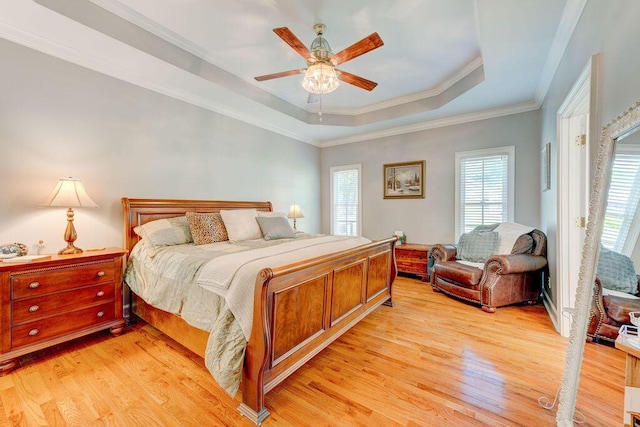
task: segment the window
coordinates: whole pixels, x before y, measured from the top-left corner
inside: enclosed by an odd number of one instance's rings
[[[456,153],[455,157],[456,165],[456,241],[461,234],[470,231],[478,225],[500,222],[513,221],[514,191],[514,168],[515,146]]]
[[[331,233],[337,235],[344,235],[357,236],[361,234],[361,164],[338,166],[330,168],[331,227]]]
[[[640,226],[637,211],[638,204],[640,200],[640,150],[630,146],[624,147],[621,143],[618,147],[614,157],[604,221],[601,242],[603,246],[611,250],[630,256],[640,233]]]

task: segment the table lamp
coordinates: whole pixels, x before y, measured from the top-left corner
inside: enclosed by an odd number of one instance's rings
[[[299,218],[304,218],[304,214],[301,210],[299,205],[295,203],[294,202],[291,206],[289,211],[287,215],[287,218],[293,218],[293,226],[294,230],[298,230],[296,228],[296,219]]]
[[[80,180],[70,177],[60,179],[57,185],[46,200],[44,206],[51,207],[67,207],[67,226],[65,231],[64,238],[67,243],[66,248],[60,250],[58,254],[64,255],[81,253],[83,250],[74,246],[74,242],[77,238],[77,234],[73,223],[74,213],[72,208],[81,207],[99,207],[87,194]]]

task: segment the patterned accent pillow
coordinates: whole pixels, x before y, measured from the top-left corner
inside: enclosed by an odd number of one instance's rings
[[[295,231],[288,222],[287,218],[280,216],[274,217],[257,217],[256,219],[259,225],[265,240],[271,240],[289,238],[295,238]]]
[[[601,246],[600,253],[597,265],[597,275],[600,279],[603,287],[609,289],[624,292],[635,296],[638,291],[638,281],[633,263],[629,257],[608,249]]]
[[[186,216],[195,245],[201,245],[230,240],[220,214],[218,213],[205,213],[187,212]]]
[[[488,231],[484,232],[472,232],[462,234],[457,245],[457,253],[458,259],[473,262],[480,262],[484,263],[493,253],[498,243],[499,237],[498,233],[493,231]]]
[[[193,240],[190,232],[189,225],[185,216],[180,216],[172,218],[155,220],[146,223],[141,226],[135,227],[134,232],[157,248],[168,246],[191,243]]]

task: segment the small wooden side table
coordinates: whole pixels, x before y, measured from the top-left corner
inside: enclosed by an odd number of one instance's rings
[[[640,342],[640,337],[624,333],[620,333],[615,342],[615,347],[625,352],[626,356],[625,389],[624,416],[624,426],[633,426],[631,419],[631,413],[636,413],[640,412],[640,347],[636,347],[636,343]]]
[[[123,314],[122,279],[126,250],[119,248],[107,248],[73,255],[52,255],[47,259],[30,262],[0,263],[0,377],[18,366],[18,357],[108,328],[114,336],[122,332],[125,321]]]
[[[406,243],[404,244],[395,246],[395,252],[397,268],[398,272],[411,274],[419,276],[425,282],[429,280],[428,267],[428,253],[433,245],[419,244]]]

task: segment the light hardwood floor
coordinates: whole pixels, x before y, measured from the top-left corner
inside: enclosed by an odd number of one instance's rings
[[[394,286],[395,308],[382,306],[266,395],[266,405],[271,414],[263,426],[543,426],[555,424],[555,412],[542,409],[536,401],[541,396],[553,397],[560,383],[567,340],[558,336],[542,306],[517,306],[501,308],[494,314],[485,313],[476,307],[433,292],[429,284],[400,276]],[[15,372],[0,378],[0,425],[79,426],[247,426],[252,425],[235,411],[240,399],[230,397],[218,388],[199,358],[147,325],[141,323],[125,329],[123,336],[112,338],[106,333],[100,333],[29,356]],[[624,381],[624,354],[616,349],[596,344],[587,344],[578,403],[590,426],[618,426],[622,421]]]

